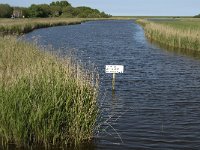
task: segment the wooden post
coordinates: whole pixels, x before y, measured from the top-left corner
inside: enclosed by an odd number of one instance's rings
[[[115,90],[115,73],[113,73],[112,86],[112,90]]]

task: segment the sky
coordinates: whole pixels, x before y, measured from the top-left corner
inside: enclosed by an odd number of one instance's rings
[[[68,2],[72,4],[72,6],[76,7],[79,6],[87,6],[98,9],[114,16],[193,16],[199,14],[200,14],[200,0],[68,0]],[[48,4],[56,0],[0,0],[0,3],[6,3],[11,5],[12,6],[23,6],[27,7],[34,3],[35,4],[40,4],[44,3]]]

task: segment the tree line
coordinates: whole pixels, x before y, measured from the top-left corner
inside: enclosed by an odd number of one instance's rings
[[[112,16],[110,15],[109,15],[104,12],[100,12],[99,10],[88,7],[83,6],[81,7],[72,7],[71,4],[66,1],[62,0],[64,1],[59,1],[53,2],[49,4],[33,4],[29,7],[13,7],[8,4],[0,4],[0,18],[7,18],[14,17],[18,18],[22,17],[31,18],[35,18],[40,17],[38,18],[57,17],[64,17],[71,18],[75,17],[82,18],[107,18]]]
[[[195,14],[194,18],[200,18],[200,14],[196,15]]]

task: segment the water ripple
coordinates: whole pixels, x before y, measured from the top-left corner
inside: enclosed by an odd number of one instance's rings
[[[175,149],[200,149],[200,73],[200,61],[191,57],[167,51],[150,44],[146,39],[142,28],[133,21],[92,21],[80,25],[56,27],[36,30],[24,36],[27,40],[31,40],[33,36],[38,36],[38,43],[42,45],[51,45],[56,49],[61,49],[61,54],[66,55],[69,49],[76,49],[78,57],[84,62],[92,61],[97,66],[100,74],[101,82],[101,93],[104,94],[106,88],[106,97],[103,101],[102,108],[102,115],[103,119],[111,118],[106,122],[110,125],[101,126],[107,131],[101,131],[101,135],[97,136],[96,149],[146,149],[151,150],[160,149],[164,150]],[[107,64],[120,64],[125,66],[125,74],[117,74],[116,79],[116,90],[113,94],[111,85],[112,75],[104,73],[104,66]]]

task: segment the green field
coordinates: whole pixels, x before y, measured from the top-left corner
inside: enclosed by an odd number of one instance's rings
[[[110,18],[138,18],[136,19],[141,18],[157,18],[155,19],[162,18],[160,19],[167,18],[173,18],[171,19],[176,18],[191,18],[191,16],[113,16]]]
[[[151,40],[156,41],[164,45],[174,48],[178,48],[186,50],[191,50],[200,51],[200,37],[199,39],[200,31],[200,19],[188,18],[184,18],[179,19],[170,19],[172,20],[166,19],[155,19],[147,20],[145,19],[136,21],[142,25],[143,25],[145,32],[146,36]]]
[[[196,18],[186,19],[187,18],[183,19],[175,19],[171,21],[161,21],[158,23],[165,25],[178,29],[187,30],[200,30],[200,19]]]

